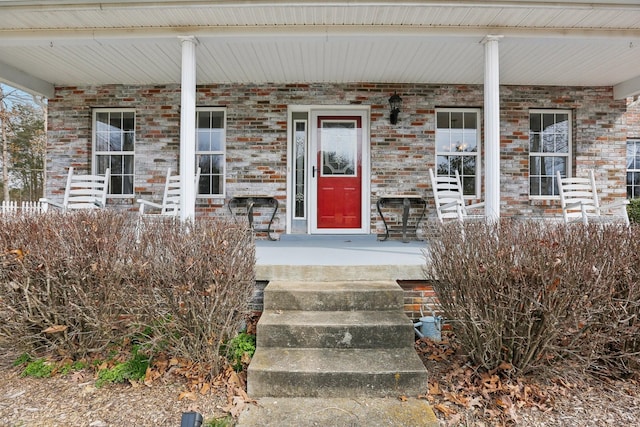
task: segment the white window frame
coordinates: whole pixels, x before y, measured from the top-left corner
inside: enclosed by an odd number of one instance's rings
[[[637,194],[634,190],[634,186],[630,184],[633,180],[629,174],[635,174],[640,175],[640,138],[628,138],[627,141],[627,150],[626,159],[627,163],[626,176],[626,180],[627,198],[629,199],[640,198],[640,186],[636,186],[638,189]],[[630,152],[630,144],[633,144],[633,152]],[[633,156],[630,160],[630,155],[631,153]]]
[[[572,164],[573,152],[572,139],[573,115],[571,110],[563,109],[531,109],[528,114],[529,120],[529,136],[528,140],[529,162],[528,170],[529,182],[529,198],[541,200],[559,199],[559,194],[532,194],[531,178],[532,180],[531,170],[534,157],[544,158],[549,157],[564,158],[566,167],[565,174],[560,174],[568,177],[572,176]],[[555,114],[553,115],[562,114],[567,115],[567,152],[547,151],[531,151],[532,142],[531,119],[532,114]],[[545,176],[552,180],[553,184],[552,188],[552,192],[557,192],[556,173],[556,168]]]
[[[132,108],[94,108],[92,112],[92,174],[102,174],[106,171],[100,169],[98,164],[100,157],[108,157],[109,159],[113,156],[132,156],[131,163],[132,170],[131,174],[127,174],[121,173],[111,166],[111,160],[109,160],[109,166],[111,169],[111,181],[109,185],[109,198],[131,198],[135,192],[135,154],[137,119],[136,110]],[[133,129],[132,133],[133,139],[133,150],[111,151],[98,151],[98,133],[103,131],[98,130],[97,119],[98,114],[103,114],[105,113],[110,115],[114,113],[122,114],[127,113],[133,113]],[[113,180],[122,177],[131,175],[131,193],[113,193]],[[125,132],[121,128],[121,134]]]
[[[224,199],[226,195],[226,138],[227,122],[226,107],[196,107],[196,137],[195,146],[196,163],[195,167],[199,168],[199,156],[205,155],[208,156],[221,156],[222,169],[220,175],[222,190],[221,188],[221,193],[209,194],[201,194],[199,190],[199,183],[197,183],[197,198],[206,199]],[[221,112],[223,117],[222,118],[223,128],[221,128],[221,150],[199,150],[198,143],[198,118],[200,112]],[[207,174],[206,170],[202,168],[200,178],[201,180],[206,179],[212,176],[212,174]]]
[[[481,109],[477,108],[437,108],[435,112],[435,167],[434,172],[438,175],[438,157],[443,156],[451,157],[456,156],[475,157],[475,172],[474,176],[475,182],[474,194],[464,194],[465,199],[481,199],[481,182],[482,178],[481,161],[482,146],[481,133]],[[475,122],[476,124],[475,131],[476,149],[475,154],[469,154],[473,152],[439,150],[440,131],[448,130],[450,139],[452,135],[451,129],[457,129],[452,127],[444,128],[438,128],[438,113],[472,113],[476,116]],[[473,176],[460,171],[461,180]],[[459,129],[464,131],[464,127]]]

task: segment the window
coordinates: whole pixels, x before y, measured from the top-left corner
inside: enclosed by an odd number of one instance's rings
[[[107,168],[111,168],[111,179],[109,185],[109,194],[117,196],[133,196],[134,178],[135,119],[135,111],[128,109],[95,109],[93,113],[93,174],[104,174]]]
[[[294,148],[293,146],[295,160],[293,164],[294,171],[293,175],[294,179],[294,191],[295,195],[294,199],[295,203],[294,216],[295,219],[302,219],[306,218],[305,196],[306,192],[306,187],[305,178],[307,171],[306,159],[307,135],[307,120],[296,119],[294,122]]]
[[[559,195],[555,176],[558,170],[563,177],[570,176],[571,136],[571,115],[570,111],[550,110],[531,110],[530,115],[529,152],[530,197],[546,197]]]
[[[225,115],[225,110],[222,108],[198,108],[196,112],[197,136],[196,158],[197,166],[201,168],[200,181],[198,187],[198,197],[203,197],[224,196],[225,158],[226,134],[225,124],[226,120]]]
[[[632,139],[627,141],[627,198],[631,199],[636,198],[640,198],[640,139]]]
[[[464,195],[474,198],[480,198],[480,163],[479,159],[480,147],[479,109],[453,109],[451,110],[437,110],[436,115],[436,175],[455,175],[455,169],[459,172],[462,182]]]

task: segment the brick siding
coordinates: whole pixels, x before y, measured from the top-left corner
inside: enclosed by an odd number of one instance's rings
[[[483,104],[483,86],[469,85],[361,84],[205,85],[197,87],[197,106],[223,106],[227,108],[227,195],[241,193],[273,193],[280,199],[278,232],[283,232],[285,226],[287,155],[287,105],[370,105],[371,222],[372,233],[381,233],[385,230],[374,205],[378,195],[410,192],[424,195],[431,200],[428,170],[435,167],[435,110],[439,107],[481,108]],[[624,114],[627,102],[614,100],[612,87],[567,87],[501,86],[501,216],[544,216],[559,215],[559,202],[550,200],[530,200],[528,196],[528,134],[530,109],[553,108],[571,109],[573,113],[573,171],[579,175],[586,169],[595,168],[597,180],[602,183],[604,203],[625,196],[627,119]],[[179,153],[180,89],[177,85],[130,86],[124,84],[91,87],[58,87],[49,105],[46,193],[48,197],[62,198],[67,167],[72,165],[79,169],[91,169],[91,108],[136,108],[135,196],[129,199],[110,200],[124,209],[136,209],[135,200],[140,197],[160,199],[167,166],[177,170]],[[399,124],[389,125],[388,97],[396,91],[404,99]],[[197,215],[227,215],[226,207],[219,201],[198,201]],[[399,223],[401,214],[391,215],[392,225]],[[636,136],[640,136],[640,126],[631,127]],[[433,207],[429,206],[427,216],[433,215]]]

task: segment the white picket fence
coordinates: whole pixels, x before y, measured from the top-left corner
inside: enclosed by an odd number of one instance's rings
[[[33,215],[42,213],[45,209],[40,202],[28,201],[24,201],[19,203],[15,201],[2,201],[0,204],[0,214],[5,215]]]

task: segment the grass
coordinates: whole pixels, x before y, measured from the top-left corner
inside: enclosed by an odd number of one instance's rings
[[[132,357],[126,361],[117,363],[110,368],[106,368],[98,370],[98,377],[96,381],[96,387],[100,387],[108,383],[122,383],[128,381],[139,381],[144,379],[150,362],[150,357],[144,354],[139,352],[137,347],[133,347],[132,352]]]

